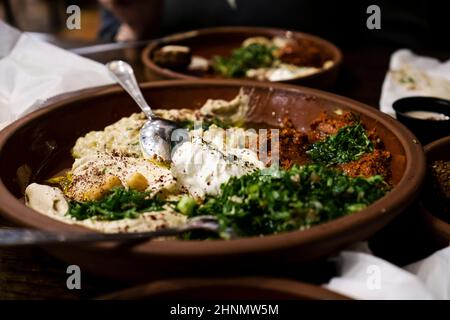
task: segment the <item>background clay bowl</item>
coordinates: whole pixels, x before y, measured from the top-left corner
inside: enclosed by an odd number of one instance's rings
[[[156,278],[160,276],[207,274],[253,274],[278,270],[295,270],[306,262],[327,256],[358,240],[366,239],[385,225],[414,200],[424,178],[425,162],[422,148],[413,135],[397,121],[372,108],[346,98],[312,89],[281,84],[261,83],[231,80],[198,80],[194,81],[175,81],[147,83],[141,86],[145,96],[152,107],[179,108],[183,107],[198,108],[209,98],[233,99],[242,87],[251,94],[250,103],[253,111],[248,120],[254,123],[263,123],[267,126],[277,126],[284,116],[289,116],[298,128],[303,129],[322,111],[340,108],[360,114],[361,120],[369,130],[375,128],[386,147],[392,154],[392,162],[394,189],[382,199],[356,214],[344,217],[306,230],[256,238],[246,238],[229,241],[155,241],[127,247],[108,243],[69,247],[47,247],[46,249],[67,262],[80,265],[82,270],[104,276],[130,281]],[[87,229],[58,222],[27,208],[21,200],[25,186],[32,181],[41,181],[72,165],[70,150],[77,138],[92,130],[100,130],[123,117],[139,110],[129,96],[116,86],[97,93],[82,93],[77,97],[58,102],[28,115],[5,128],[0,134],[0,210],[5,217],[23,226],[62,232],[89,232]]]
[[[447,222],[438,217],[433,210],[428,207],[426,199],[429,195],[425,191],[419,204],[419,209],[426,223],[429,232],[435,242],[441,247],[448,246],[450,242],[450,223]],[[425,152],[428,165],[431,165],[432,162],[438,160],[450,161],[450,136],[449,136],[433,142],[425,146]]]
[[[297,84],[311,87],[322,88],[326,88],[331,86],[336,82],[339,70],[342,60],[342,54],[340,50],[330,42],[315,36],[303,33],[271,28],[241,27],[219,27],[217,28],[209,28],[171,35],[151,42],[142,52],[142,58],[143,62],[146,67],[146,74],[149,80],[182,79],[196,79],[198,76],[191,74],[179,72],[161,67],[155,64],[152,60],[153,54],[156,49],[166,45],[182,45],[190,47],[193,55],[197,55],[208,59],[216,55],[229,55],[231,51],[241,46],[242,42],[247,38],[257,36],[264,36],[270,38],[277,36],[285,36],[289,33],[295,38],[299,38],[308,39],[315,42],[321,49],[334,63],[332,67],[312,75],[296,79],[280,82]],[[209,77],[221,77],[216,75],[209,75]]]
[[[103,300],[124,300],[163,299],[194,300],[192,299],[209,300],[291,300],[347,300],[349,298],[321,287],[281,278],[241,277],[235,278],[183,278],[152,282],[147,284],[116,292],[100,297]]]

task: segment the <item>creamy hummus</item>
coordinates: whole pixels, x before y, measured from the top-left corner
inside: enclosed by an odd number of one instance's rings
[[[90,132],[83,137],[78,138],[72,150],[72,154],[74,158],[80,158],[90,155],[95,155],[99,153],[114,153],[130,157],[143,157],[139,142],[139,133],[141,128],[147,120],[146,116],[142,113],[135,113],[130,116],[121,119],[115,123],[106,127],[103,131],[94,131]],[[158,109],[154,111],[156,115],[162,118],[178,122],[183,121],[200,122],[207,118],[215,118],[225,123],[233,125],[242,125],[245,117],[249,110],[249,97],[242,90],[232,101],[208,99],[202,108],[196,110],[188,109]]]
[[[243,93],[242,89],[241,92],[234,99],[230,101],[209,99],[200,110],[200,114],[204,117],[209,116],[216,118],[225,123],[240,126],[238,125],[242,125],[245,120],[246,115],[249,111],[249,96]]]
[[[141,152],[139,142],[139,130],[147,120],[143,113],[135,113],[129,117],[123,118],[117,122],[107,127],[102,131],[92,131],[77,140],[72,150],[72,154],[74,158],[79,158],[100,153],[109,153],[116,152],[126,156],[137,157],[141,157]]]
[[[33,183],[26,188],[25,195],[26,205],[32,208],[38,212],[59,221],[70,224],[83,226],[95,230],[107,233],[128,232],[140,232],[157,230],[161,228],[178,227],[183,225],[186,221],[186,216],[178,213],[169,208],[162,211],[152,212],[144,212],[135,219],[125,219],[113,221],[101,221],[89,219],[78,221],[66,215],[69,205],[62,191],[57,188],[39,184]]]
[[[114,187],[118,186],[129,187],[141,191],[149,191],[153,194],[157,193],[165,195],[174,193],[176,190],[176,182],[169,169],[152,163],[152,162],[139,158],[112,155],[99,153],[99,154],[76,159],[72,167],[71,174],[72,181],[65,194],[70,198],[78,201],[95,200],[101,198],[104,193]]]
[[[63,192],[58,188],[42,185],[36,183],[32,183],[26,188],[25,193],[25,199],[26,205],[43,214],[50,216],[64,216],[68,210],[69,206],[67,201],[64,196]]]
[[[74,158],[80,158],[89,155],[94,155],[98,153],[117,153],[125,156],[136,157],[142,157],[142,154],[139,142],[139,133],[141,128],[147,120],[146,116],[142,113],[134,113],[129,117],[125,117],[113,124],[107,127],[102,131],[92,131],[77,140],[72,150],[72,154]],[[156,115],[169,120],[178,121],[183,120],[196,121],[202,119],[198,110],[182,109],[173,109],[167,110],[161,109],[154,111]]]

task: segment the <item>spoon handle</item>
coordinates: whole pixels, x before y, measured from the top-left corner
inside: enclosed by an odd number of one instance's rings
[[[111,241],[122,241],[143,239],[148,240],[160,237],[175,236],[191,230],[190,228],[182,229],[163,229],[149,232],[131,233],[56,233],[30,229],[19,229],[14,228],[10,229],[0,229],[0,247],[9,247],[33,245],[75,244]]]
[[[110,61],[106,66],[110,72],[117,81],[122,87],[132,97],[142,110],[149,119],[152,119],[153,113],[150,107],[145,100],[141,91],[139,87],[132,68],[129,64],[124,61],[120,60]]]
[[[8,247],[34,245],[74,244],[110,241],[148,240],[160,237],[167,237],[180,235],[190,231],[201,230],[217,234],[219,226],[216,218],[209,216],[199,216],[190,219],[185,225],[178,228],[171,228],[159,229],[154,231],[122,233],[101,233],[97,232],[87,233],[63,233],[43,231],[41,230],[16,228],[0,229],[0,247]]]

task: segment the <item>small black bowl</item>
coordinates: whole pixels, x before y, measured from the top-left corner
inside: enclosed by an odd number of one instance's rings
[[[397,119],[411,130],[419,139],[423,145],[443,137],[450,135],[450,119],[446,120],[439,120],[419,119],[408,115],[405,113],[412,111],[427,111],[440,113],[450,117],[450,101],[443,99],[431,97],[421,97],[410,97],[399,99],[393,103],[393,109],[395,110]]]

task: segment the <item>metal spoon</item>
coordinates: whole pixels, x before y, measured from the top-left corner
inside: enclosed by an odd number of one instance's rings
[[[139,87],[132,68],[128,63],[117,59],[106,64],[106,66],[113,76],[122,87],[135,101],[145,114],[149,120],[145,123],[140,132],[140,146],[146,158],[153,159],[157,159],[165,161],[170,161],[171,157],[171,140],[172,132],[180,127],[175,122],[157,117],[153,113],[150,107],[145,100]]]
[[[147,232],[129,233],[58,233],[29,229],[18,229],[14,228],[6,229],[0,229],[0,247],[7,247],[33,245],[75,244],[97,242],[117,241],[144,240],[148,240],[160,237],[175,236],[183,234],[190,231],[207,231],[213,233],[218,234],[219,230],[219,225],[217,219],[212,216],[199,216],[189,219],[185,225],[179,228],[170,228]],[[234,237],[231,233],[229,237]]]

